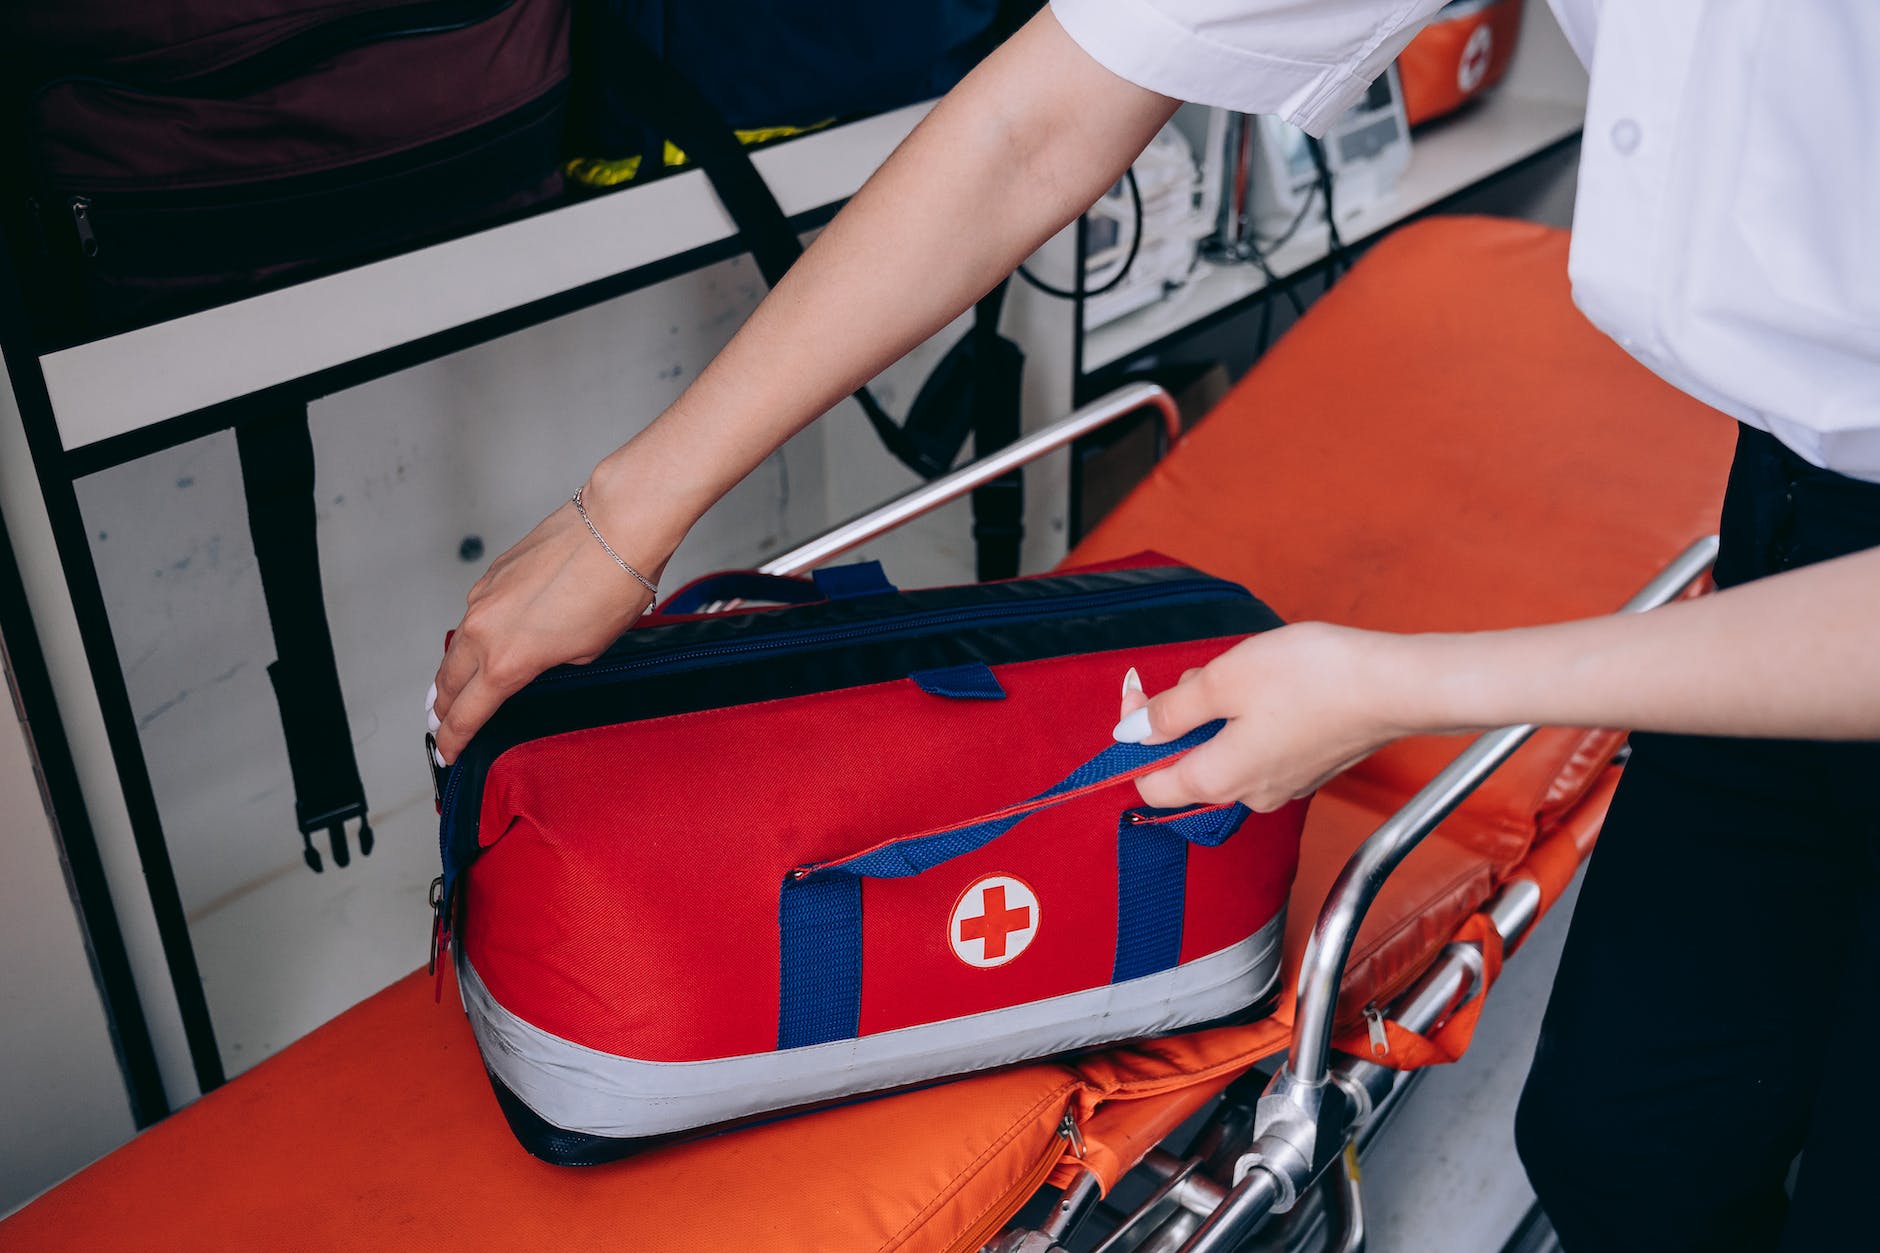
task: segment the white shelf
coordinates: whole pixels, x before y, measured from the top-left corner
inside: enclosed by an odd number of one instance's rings
[[[65,449],[78,448],[377,353],[734,236],[737,230],[700,171],[694,170],[304,283],[45,355],[41,361]],[[878,167],[932,106],[922,103],[757,151],[753,157],[786,214],[797,215],[846,199]]]
[[[1342,237],[1358,241],[1406,218],[1574,134],[1582,125],[1583,105],[1558,100],[1529,98],[1504,92],[1486,98],[1469,113],[1413,136],[1410,162],[1392,195],[1339,222]],[[1082,368],[1088,373],[1115,363],[1262,289],[1268,282],[1251,264],[1217,265],[1204,261],[1191,282],[1168,298],[1087,333]],[[1329,252],[1329,235],[1320,219],[1312,219],[1287,243],[1268,257],[1272,270],[1283,278],[1322,260]]]

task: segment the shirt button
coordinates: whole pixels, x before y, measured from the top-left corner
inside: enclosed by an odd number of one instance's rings
[[[1613,125],[1610,133],[1612,145],[1621,155],[1629,155],[1637,149],[1642,137],[1642,130],[1636,121],[1628,117],[1619,119]]]

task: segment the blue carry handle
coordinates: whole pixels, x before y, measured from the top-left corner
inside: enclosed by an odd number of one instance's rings
[[[1114,744],[1072,772],[1066,779],[1009,810],[945,830],[893,840],[846,858],[793,868],[780,892],[781,968],[779,1048],[789,1048],[851,1038],[858,1034],[861,988],[862,881],[867,878],[902,878],[917,875],[989,844],[1031,816],[1173,758],[1210,739],[1225,724],[1216,720],[1164,745]],[[1222,843],[1242,825],[1250,811],[1236,804],[1169,811],[1135,807],[1123,811],[1118,824],[1118,933],[1112,983],[1168,969],[1178,964],[1184,903],[1187,848],[1191,843],[1210,847]]]

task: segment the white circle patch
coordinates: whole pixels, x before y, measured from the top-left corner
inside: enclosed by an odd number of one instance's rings
[[[955,955],[963,962],[978,969],[1005,965],[1024,951],[1035,938],[1041,918],[1037,896],[1026,882],[1008,875],[990,875],[970,885],[954,905],[948,924],[949,941]]]
[[[1467,41],[1458,67],[1457,82],[1459,89],[1465,94],[1474,92],[1482,83],[1488,71],[1493,45],[1493,35],[1490,27],[1485,24],[1476,27]]]

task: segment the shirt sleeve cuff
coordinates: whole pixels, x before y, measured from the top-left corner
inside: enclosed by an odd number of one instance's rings
[[[1318,136],[1356,101],[1422,23],[1410,20],[1440,6],[1443,0],[1416,0],[1394,6],[1389,19],[1373,27],[1360,55],[1350,63],[1293,59],[1217,42],[1175,21],[1148,0],[1051,0],[1052,12],[1065,31],[1091,57],[1113,73],[1141,87],[1176,99],[1248,113],[1273,114]]]

